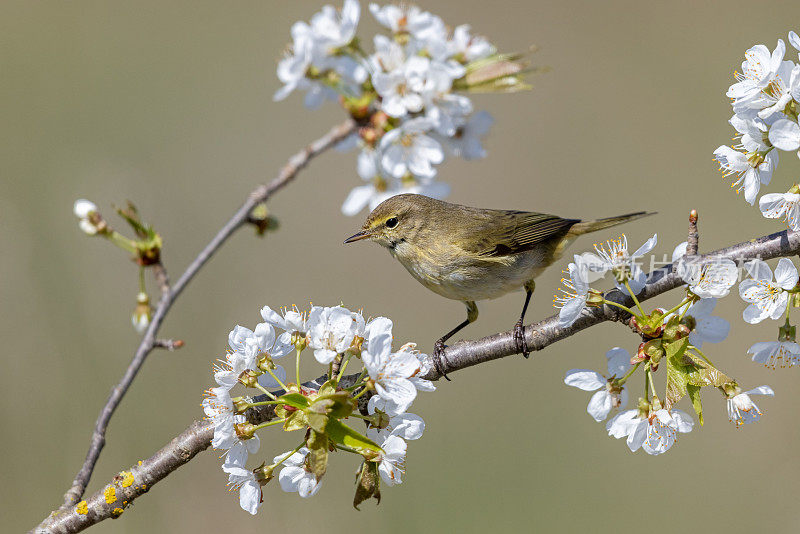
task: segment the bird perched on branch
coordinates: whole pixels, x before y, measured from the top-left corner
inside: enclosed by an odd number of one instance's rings
[[[446,378],[441,360],[446,341],[479,317],[476,301],[499,297],[513,290],[524,287],[526,294],[523,309],[513,331],[518,350],[526,357],[529,353],[524,335],[523,320],[535,286],[534,279],[559,258],[567,246],[578,236],[610,227],[652,214],[640,212],[592,221],[584,221],[531,212],[475,208],[446,202],[416,194],[400,194],[385,200],[370,213],[359,232],[346,239],[345,243],[368,239],[386,248],[424,286],[443,297],[464,302],[467,308],[467,319],[439,339],[434,346],[434,362],[439,372]]]

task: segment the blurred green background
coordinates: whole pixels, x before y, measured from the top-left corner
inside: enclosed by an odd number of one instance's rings
[[[163,236],[165,263],[174,280],[255,185],[273,177],[287,156],[343,118],[335,103],[310,112],[296,95],[279,104],[270,99],[278,84],[274,71],[294,21],[308,19],[321,2],[3,1],[0,13],[0,79],[2,187],[0,197],[0,327],[4,349],[0,406],[3,531],[30,529],[58,504],[83,459],[97,412],[128,363],[138,340],[129,320],[136,292],[136,268],[122,252],[80,233],[71,211],[75,198],[92,198],[118,227],[110,206],[132,199]],[[155,487],[120,518],[94,527],[97,532],[297,531],[301,529],[409,531],[677,531],[798,532],[797,370],[768,371],[750,362],[744,351],[755,341],[774,339],[776,323],[749,326],[739,319],[745,303],[731,295],[717,309],[734,324],[732,336],[706,353],[747,387],[770,383],[778,396],[758,401],[766,416],[756,425],[737,430],[727,420],[723,399],[712,391],[705,395],[706,427],[682,436],[672,451],[659,457],[631,453],[584,412],[590,394],[563,385],[564,372],[571,367],[604,368],[604,351],[617,344],[634,351],[637,339],[618,325],[600,325],[524,360],[516,356],[457,373],[434,393],[421,395],[413,408],[429,425],[422,440],[409,444],[407,482],[384,491],[384,502],[351,509],[353,459],[337,457],[319,495],[307,501],[268,485],[260,514],[254,518],[239,509],[213,452],[205,453]],[[701,250],[709,250],[782,229],[734,194],[711,161],[713,149],[731,139],[727,88],[746,48],[761,41],[771,47],[798,21],[797,1],[704,3],[451,1],[422,3],[452,25],[467,22],[507,52],[540,46],[533,62],[553,69],[535,78],[533,93],[475,96],[476,108],[490,110],[497,121],[486,143],[490,157],[477,162],[446,161],[439,176],[454,186],[450,200],[472,205],[546,211],[570,217],[595,218],[644,209],[660,214],[624,228],[634,248],[657,230],[661,255],[685,238],[687,210],[700,210]],[[254,326],[261,305],[343,304],[394,319],[396,342],[415,341],[427,352],[436,338],[463,318],[463,306],[428,293],[379,247],[341,244],[362,222],[339,214],[340,203],[356,183],[355,154],[327,153],[269,204],[283,228],[260,241],[246,228],[233,237],[179,299],[161,333],[187,342],[182,351],[153,353],[111,423],[107,443],[89,490],[95,491],[119,470],[151,454],[199,416],[202,390],[211,384],[210,363],[224,352],[228,330],[237,323]],[[480,321],[462,333],[475,338],[511,328],[523,298],[520,292],[482,305]],[[561,274],[556,266],[541,277],[528,321],[552,314],[551,297]],[[785,154],[769,191],[785,191],[800,169],[796,159]],[[276,432],[262,438],[264,458],[286,450],[290,443]],[[376,26],[366,12],[360,34],[369,38]],[[585,237],[572,247],[578,253],[592,245]]]

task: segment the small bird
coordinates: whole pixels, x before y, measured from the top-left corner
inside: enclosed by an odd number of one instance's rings
[[[441,361],[446,341],[479,317],[476,301],[499,297],[513,290],[524,288],[527,293],[520,317],[514,328],[514,338],[519,351],[527,358],[529,353],[524,337],[523,320],[535,286],[534,279],[561,256],[566,247],[580,235],[600,230],[652,214],[640,212],[587,222],[532,212],[475,208],[446,202],[416,194],[401,194],[389,198],[380,204],[369,214],[360,231],[343,242],[347,244],[367,238],[386,248],[424,286],[443,297],[464,302],[467,308],[467,319],[439,339],[434,346],[434,363],[440,373],[447,378]]]

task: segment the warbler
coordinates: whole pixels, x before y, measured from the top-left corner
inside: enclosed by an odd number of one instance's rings
[[[535,286],[534,279],[562,255],[566,247],[581,235],[610,227],[652,214],[641,212],[585,222],[578,219],[567,219],[552,215],[531,212],[475,208],[446,202],[418,194],[400,194],[385,200],[370,213],[359,232],[346,239],[345,243],[368,239],[386,248],[424,286],[443,297],[464,302],[467,308],[467,319],[436,341],[434,348],[434,363],[445,378],[441,359],[446,341],[478,317],[477,301],[499,297],[513,290],[525,288],[526,294],[521,314],[514,328],[514,336],[518,349],[527,358],[529,353],[524,338],[523,320]]]

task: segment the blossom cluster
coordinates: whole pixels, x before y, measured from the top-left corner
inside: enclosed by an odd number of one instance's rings
[[[766,385],[743,391],[736,382],[717,368],[702,350],[704,343],[719,343],[727,337],[731,327],[728,321],[712,314],[718,299],[727,296],[739,279],[739,268],[735,262],[723,257],[700,258],[687,256],[687,242],[679,244],[672,252],[672,267],[685,283],[684,297],[671,309],[658,308],[647,313],[637,298],[645,286],[646,277],[635,262],[656,247],[656,234],[634,253],[629,253],[627,239],[623,237],[595,246],[595,251],[575,255],[567,270],[569,277],[562,280],[561,294],[554,297],[554,304],[560,308],[559,323],[562,328],[569,327],[579,319],[586,307],[608,305],[623,309],[631,315],[629,325],[642,339],[634,356],[622,347],[614,347],[606,353],[607,374],[588,369],[570,369],[563,380],[567,385],[594,392],[587,406],[587,413],[597,422],[605,421],[612,413],[617,412],[605,425],[610,437],[625,439],[631,451],[642,450],[653,456],[668,451],[676,441],[679,433],[689,433],[695,425],[692,417],[674,406],[687,396],[702,425],[703,415],[700,392],[703,387],[711,386],[722,392],[729,420],[737,426],[758,421],[763,414],[751,399],[752,395],[774,395],[773,389]],[[750,277],[739,284],[739,294],[749,305],[743,312],[743,319],[751,324],[769,318],[777,319],[788,312],[788,306],[798,282],[798,273],[791,261],[785,258],[778,263],[774,281],[772,271],[764,261],[754,260],[743,263]],[[794,331],[788,321],[781,330],[778,342],[757,343],[750,350],[754,360],[770,367],[794,365],[800,361]],[[616,301],[607,300],[605,294],[589,285],[610,271],[614,275],[618,289],[629,296],[636,306],[632,309]],[[634,408],[628,409],[628,381],[639,368],[644,368],[644,391]],[[663,395],[657,394],[654,377],[665,374],[666,385]],[[666,366],[666,373],[656,374],[660,366]]]
[[[736,131],[739,142],[736,146],[721,146],[713,153],[724,175],[733,177],[732,185],[738,192],[743,190],[745,200],[753,206],[762,185],[768,185],[779,161],[779,151],[797,152],[800,158],[800,126],[797,121],[800,110],[800,66],[786,56],[786,45],[780,38],[774,50],[770,51],[764,44],[756,45],[747,50],[741,67],[742,71],[735,74],[737,82],[730,86],[726,94],[731,99],[734,115],[729,121]],[[793,230],[799,230],[800,190],[795,184],[785,193],[771,193],[763,195],[759,200],[759,206],[765,218],[784,218]],[[800,38],[793,30],[789,35],[789,44],[800,51]]]
[[[392,321],[382,316],[367,321],[360,312],[353,312],[343,307],[315,307],[303,312],[293,309],[279,313],[267,306],[260,310],[263,321],[252,330],[238,325],[228,335],[229,350],[214,368],[216,386],[206,391],[203,408],[214,429],[212,446],[223,451],[222,469],[229,476],[229,486],[239,491],[240,506],[252,514],[256,513],[263,500],[261,487],[270,481],[279,467],[278,479],[282,490],[308,497],[317,493],[327,468],[328,452],[336,448],[362,457],[354,506],[371,497],[380,498],[379,478],[389,485],[400,484],[405,471],[407,441],[421,438],[425,425],[421,417],[407,412],[419,391],[435,390],[431,382],[422,378],[427,372],[425,356],[416,351],[412,342],[393,351]],[[247,468],[248,457],[258,452],[261,445],[256,430],[280,424],[285,432],[301,430],[299,446],[254,468]],[[323,379],[301,383],[299,373],[301,354],[308,348],[317,362],[326,366],[327,374]],[[231,396],[231,391],[237,384],[261,391],[260,397]],[[293,353],[295,357],[295,376],[289,381],[285,368],[277,362]],[[360,360],[363,366],[355,375],[343,375],[352,360]],[[366,423],[365,435],[344,422],[359,418]],[[256,419],[252,415],[271,409],[270,417]]]
[[[439,17],[412,5],[369,5],[369,12],[388,33],[373,36],[373,53],[365,52],[356,33],[362,10],[358,0],[344,0],[341,12],[328,4],[308,22],[296,22],[291,29],[292,43],[277,68],[277,76],[284,85],[274,95],[274,100],[282,100],[296,90],[305,91],[305,105],[314,108],[327,99],[338,100],[360,126],[359,131],[341,144],[341,148],[360,147],[356,169],[364,183],[351,191],[341,207],[344,214],[354,215],[366,207],[373,208],[392,195],[410,192],[441,198],[449,194],[449,185],[436,180],[438,166],[444,161],[446,153],[468,159],[483,158],[486,154],[481,141],[494,120],[486,111],[475,112],[471,99],[463,93],[469,91],[517,91],[529,87],[520,80],[525,67],[516,56],[498,53],[494,45],[481,36],[473,34],[469,25],[463,24],[450,30]]]

